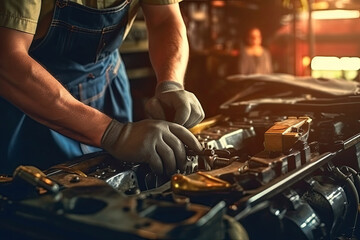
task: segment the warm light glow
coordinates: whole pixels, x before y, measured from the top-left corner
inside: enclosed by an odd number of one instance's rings
[[[312,59],[311,64],[311,69],[314,70],[354,70],[356,71],[360,69],[360,58],[358,57],[344,57],[340,58],[331,56],[327,57],[323,56],[317,56]]]
[[[360,12],[357,10],[323,10],[319,11],[313,11],[312,14],[312,18],[315,19],[350,19],[359,18],[360,16]]]
[[[340,70],[340,65],[339,63],[340,59],[336,57],[324,57],[316,56],[318,57],[314,57],[311,62],[311,69],[314,70]]]
[[[342,57],[341,59],[340,57],[341,67],[342,65],[342,70],[359,70],[360,68],[360,58],[358,57]]]
[[[305,56],[302,58],[302,62],[303,66],[307,67],[308,66],[310,65],[311,60],[309,56]]]
[[[225,6],[225,1],[220,0],[216,0],[211,2],[213,6],[217,7],[221,7]]]
[[[312,4],[312,8],[315,9],[319,9],[317,10],[322,9],[328,9],[329,7],[329,3],[324,1],[320,1],[322,2],[316,2]]]

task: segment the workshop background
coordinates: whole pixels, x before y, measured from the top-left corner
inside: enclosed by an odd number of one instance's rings
[[[39,169],[35,166],[19,166],[12,176],[0,176],[0,239],[104,239],[245,240],[251,239],[302,240],[360,240],[360,94],[359,72],[360,66],[360,0],[184,0],[179,4],[187,27],[190,49],[190,56],[184,87],[197,95],[204,108],[207,119],[190,130],[200,142],[204,150],[197,153],[186,149],[186,169],[171,176],[154,174],[144,156],[135,162],[115,158],[106,152],[96,152],[44,169]],[[129,76],[134,104],[134,121],[144,119],[144,104],[154,94],[156,79],[149,60],[146,29],[143,15],[140,11],[131,31],[120,49]],[[246,27],[256,25],[262,29],[263,45],[271,52],[274,74],[242,77],[237,71]]]
[[[298,76],[307,76],[341,79],[345,81],[359,81],[360,57],[360,29],[359,18],[360,0],[208,0],[184,0],[180,5],[187,28],[190,48],[190,56],[185,83],[186,89],[195,93],[202,104],[207,117],[215,115],[220,104],[227,100],[230,94],[227,85],[227,77],[237,74],[237,66],[245,28],[250,25],[259,26],[262,32],[263,44],[271,53],[274,73],[283,73]],[[120,50],[127,68],[131,83],[134,102],[134,121],[144,118],[143,106],[147,99],[152,96],[156,82],[155,76],[148,57],[147,34],[143,16],[140,11],[137,17],[133,28]]]

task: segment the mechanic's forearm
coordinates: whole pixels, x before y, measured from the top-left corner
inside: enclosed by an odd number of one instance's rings
[[[69,137],[84,143],[96,146],[100,146],[101,138],[105,130],[111,119],[102,113],[95,109],[85,105],[72,97],[70,93],[39,64],[26,53],[17,51],[0,60],[0,95],[16,106],[35,120]]]
[[[181,18],[175,18],[164,21],[160,24],[154,27],[149,24],[149,48],[150,58],[157,77],[158,82],[169,80],[173,80],[183,84],[184,77],[187,66],[189,54],[189,49],[185,26]]]

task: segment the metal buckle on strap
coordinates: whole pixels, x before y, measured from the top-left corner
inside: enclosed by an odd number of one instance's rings
[[[57,0],[56,2],[56,6],[58,6],[60,8],[66,7],[68,4],[68,0]]]

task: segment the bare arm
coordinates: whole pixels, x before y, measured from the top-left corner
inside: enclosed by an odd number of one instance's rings
[[[176,81],[183,84],[183,81],[187,65],[189,54],[189,49],[185,26],[181,14],[178,4],[162,5],[156,5],[142,4],[142,6],[148,30],[149,40],[149,51],[152,64],[156,73],[158,82],[169,80]]]
[[[1,38],[0,45],[0,96],[4,98],[20,109],[32,118],[50,128],[78,141],[95,146],[100,146],[101,138],[111,119],[107,116],[95,109],[85,105],[73,98],[71,94],[48,72],[44,68],[28,55],[28,50],[33,39],[33,35],[10,29],[0,27],[0,34]]]

